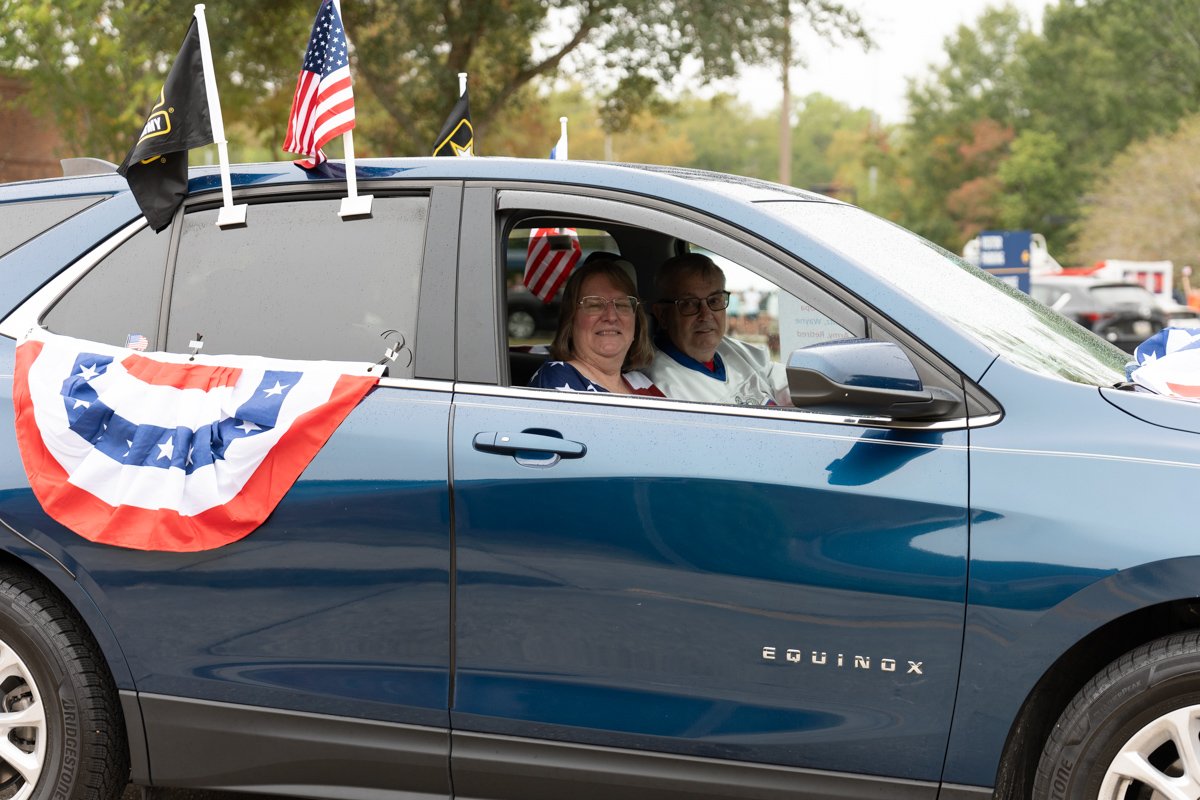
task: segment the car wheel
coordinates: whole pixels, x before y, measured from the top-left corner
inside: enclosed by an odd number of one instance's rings
[[[41,800],[52,797],[68,800],[110,800],[120,795],[128,781],[128,757],[123,722],[113,681],[92,637],[76,614],[53,598],[49,591],[22,577],[0,571],[0,791],[2,800]]]
[[[526,310],[517,309],[509,312],[507,322],[508,335],[514,339],[528,339],[535,333],[537,328],[536,321],[532,314]]]
[[[1034,798],[1050,800],[1085,798],[1092,800],[1162,800],[1200,797],[1200,634],[1167,636],[1124,655],[1086,685],[1076,696],[1060,718],[1044,750],[1035,783]]]

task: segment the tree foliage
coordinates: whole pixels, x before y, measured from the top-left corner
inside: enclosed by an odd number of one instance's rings
[[[899,157],[910,178],[898,221],[951,250],[960,250],[962,243],[983,228],[992,227],[997,215],[1000,184],[995,174],[1023,107],[1019,48],[1031,35],[1027,23],[1013,6],[985,10],[974,27],[963,25],[945,43],[947,63],[934,69],[924,80],[911,81],[908,93],[911,120],[904,130]]]
[[[1072,256],[1082,264],[1110,258],[1138,260],[1172,260],[1176,265],[1195,264],[1200,253],[1200,165],[1194,156],[1200,149],[1200,116],[1191,116],[1173,134],[1152,137],[1134,144],[1118,156],[1092,186]]]
[[[1106,203],[1110,174],[1132,182],[1131,164],[1144,141],[1165,149],[1177,124],[1200,111],[1200,0],[1059,0],[1047,8],[1040,33],[1010,4],[992,8],[945,40],[943,59],[909,86],[910,120],[883,128],[868,113],[817,94],[799,100],[791,117],[793,183],[851,199],[954,250],[981,228],[1027,228],[1046,234],[1053,252],[1066,252],[1077,235],[1080,258],[1118,245],[1101,237],[1098,219],[1144,241],[1122,240],[1121,249],[1132,257],[1177,246],[1158,224],[1117,225]],[[570,116],[572,156],[682,164],[769,178],[778,174],[779,125],[730,96],[664,101],[663,87],[687,72],[694,88],[753,64],[780,64],[788,19],[831,41],[869,42],[866,23],[846,0],[770,0],[749,6],[718,0],[345,0],[343,10],[354,47],[359,154],[425,154],[457,93],[457,72],[468,72],[479,153],[543,157],[558,135],[558,116]],[[54,116],[74,153],[122,159],[178,48],[194,5],[190,0],[0,0],[0,69],[19,73],[32,90],[23,96]],[[291,96],[317,0],[209,3],[207,13],[232,156],[237,159],[279,158]],[[1163,178],[1156,196],[1165,196],[1163,219],[1182,226],[1192,199],[1187,183]],[[1179,164],[1191,163],[1177,142]]]
[[[1035,35],[1013,6],[987,10],[974,26],[963,26],[945,44],[947,63],[909,87],[911,120],[904,132],[904,168],[912,179],[901,221],[951,249],[958,248],[976,226],[1029,228],[1045,234],[1053,250],[1067,249],[1079,226],[1082,201],[1091,182],[1122,149],[1149,135],[1169,133],[1182,117],[1200,111],[1200,2],[1191,0],[1061,0],[1046,9],[1041,35]],[[970,140],[974,127],[987,119],[1013,130],[1016,135],[991,167],[974,169],[955,143]],[[962,224],[974,215],[976,224]]]
[[[533,82],[564,74],[581,75],[606,98],[604,124],[609,131],[620,130],[646,109],[649,93],[673,80],[685,62],[698,64],[702,81],[734,74],[742,66],[770,59],[780,34],[780,16],[767,9],[709,0],[347,0],[342,9],[355,57],[354,64],[363,153],[423,154],[429,152],[437,130],[457,95],[459,71],[470,74],[473,122],[484,154],[489,130],[496,121],[517,116],[532,99]],[[20,72],[66,131],[71,144],[91,154],[122,155],[179,45],[194,4],[175,0],[0,0],[0,67]],[[273,2],[208,4],[207,13],[226,121],[281,140],[293,88],[315,9],[313,0],[277,0]],[[774,0],[774,4],[822,35],[865,36],[858,14],[838,0]]]
[[[183,40],[195,3],[172,0],[73,0],[69,3],[36,0],[0,0],[0,67],[22,75],[30,84],[36,109],[56,119],[67,143],[80,153],[120,161],[130,146]],[[297,3],[235,3],[207,4],[206,11],[226,125],[252,132],[285,127],[290,95],[312,20],[310,11],[293,13]]]

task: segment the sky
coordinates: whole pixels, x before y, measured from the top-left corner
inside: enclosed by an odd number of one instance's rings
[[[944,40],[955,33],[960,25],[972,25],[987,8],[1002,5],[1006,0],[846,0],[847,5],[858,10],[877,44],[871,53],[864,53],[860,45],[843,43],[830,45],[811,35],[798,43],[804,49],[808,67],[795,67],[791,74],[792,94],[795,99],[814,92],[821,92],[854,107],[874,109],[885,124],[899,123],[905,121],[907,78],[927,76],[931,65],[945,63]],[[751,70],[732,88],[760,114],[778,107],[780,96],[779,78],[773,71]],[[1035,31],[1040,31],[1043,9],[1054,0],[1008,0],[1030,21]]]

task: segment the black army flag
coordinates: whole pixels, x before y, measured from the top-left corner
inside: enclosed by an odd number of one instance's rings
[[[197,22],[194,16],[183,44],[160,92],[160,96],[148,115],[139,137],[117,171],[125,177],[138,204],[153,229],[157,232],[168,226],[176,210],[187,195],[188,177],[188,150],[213,143],[214,139],[206,90],[200,39]]]
[[[464,89],[437,137],[433,151],[433,156],[473,156],[473,130],[470,114],[468,94]]]

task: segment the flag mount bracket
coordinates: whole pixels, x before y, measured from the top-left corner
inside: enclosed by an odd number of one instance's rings
[[[244,227],[246,223],[248,205],[244,204],[237,205],[223,206],[219,211],[216,225],[223,229],[233,227]]]
[[[338,214],[342,219],[362,217],[369,217],[372,212],[373,195],[355,195],[344,197],[341,202],[341,206]]]

